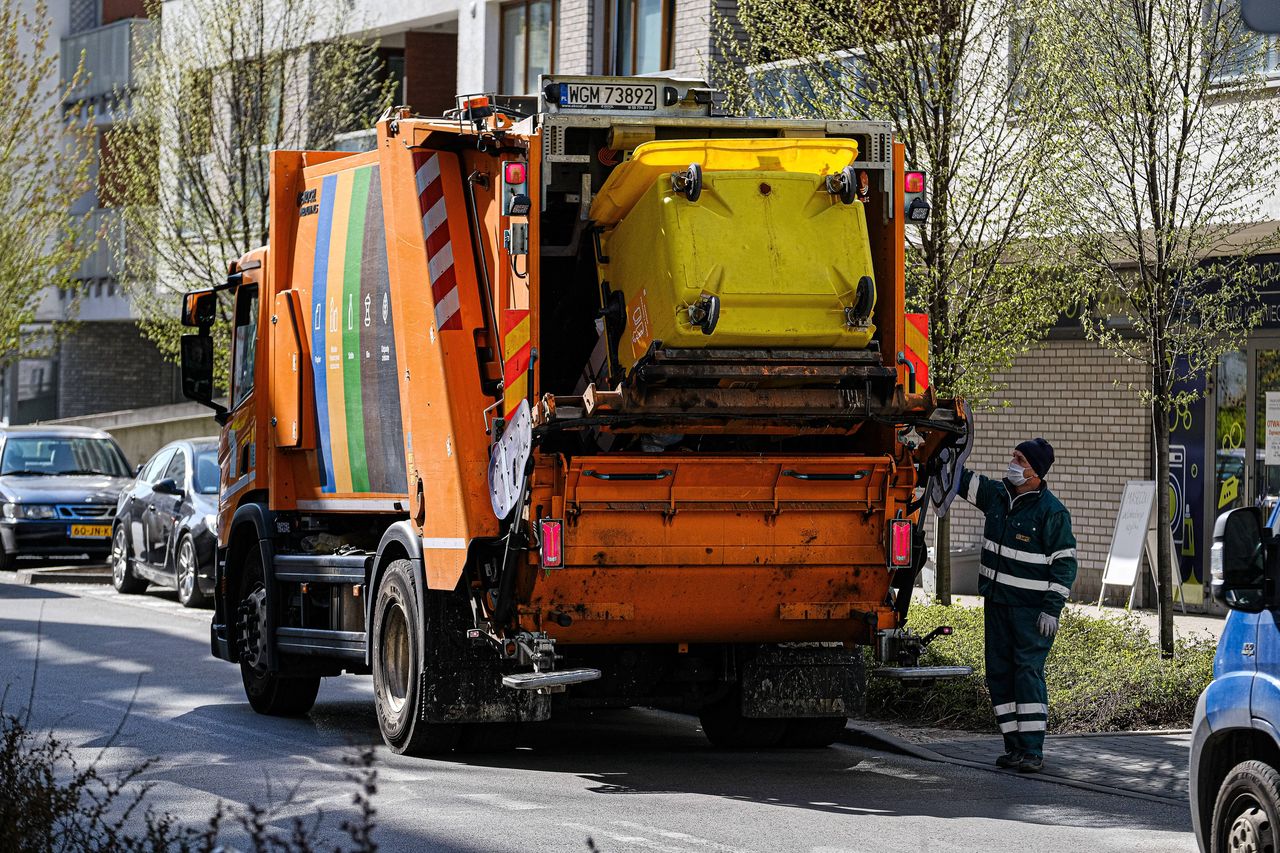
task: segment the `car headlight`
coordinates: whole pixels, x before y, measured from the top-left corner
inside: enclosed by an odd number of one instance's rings
[[[18,504],[18,509],[21,517],[29,519],[39,520],[57,518],[57,514],[56,507],[51,505],[37,504]]]
[[[205,526],[212,532],[216,534],[217,530],[218,520],[217,514],[206,514],[203,519]]]
[[[17,517],[18,513],[18,505],[11,502],[5,502],[0,507],[0,511],[5,519],[13,519]]]

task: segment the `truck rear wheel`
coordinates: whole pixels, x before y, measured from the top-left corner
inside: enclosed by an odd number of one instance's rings
[[[381,733],[388,746],[398,754],[424,755],[448,752],[457,746],[462,732],[461,725],[428,722],[422,719],[425,661],[434,660],[439,649],[433,649],[438,631],[430,622],[429,614],[418,613],[413,585],[418,583],[409,560],[396,560],[389,565],[379,586],[374,613],[373,636],[373,675],[376,710]],[[428,649],[420,648],[419,636],[425,636]],[[419,631],[419,620],[427,617],[428,623]]]
[[[268,671],[266,664],[266,622],[268,618],[263,570],[260,552],[253,546],[246,558],[241,575],[239,606],[237,612],[236,630],[240,641],[240,665],[244,690],[252,708],[259,714],[288,717],[305,715],[314,704],[320,684],[320,676],[290,678]]]
[[[713,745],[720,748],[765,748],[777,746],[787,733],[787,720],[776,718],[748,718],[743,715],[741,709],[741,693],[736,685],[725,696],[700,711],[699,718],[704,734]]]

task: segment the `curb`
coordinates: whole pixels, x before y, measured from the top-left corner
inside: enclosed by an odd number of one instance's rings
[[[923,760],[969,767],[1001,775],[1009,775],[1009,771],[1000,769],[988,764],[944,755],[921,745],[912,743],[872,727],[849,724],[840,740],[847,744],[903,754]],[[1097,784],[1042,772],[1034,774],[1016,774],[1029,780],[1063,785],[1096,792],[1121,796],[1181,807],[1187,806],[1187,802],[1181,798],[1157,795],[1123,788]]]
[[[110,584],[112,579],[111,570],[106,566],[86,565],[82,566],[68,566],[22,569],[16,570],[16,583],[26,585],[65,583],[96,584]]]

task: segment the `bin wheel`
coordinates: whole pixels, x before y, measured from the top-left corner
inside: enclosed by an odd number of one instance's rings
[[[430,722],[421,718],[428,675],[424,669],[425,661],[440,661],[444,650],[431,647],[441,638],[441,631],[430,621],[429,591],[424,596],[428,613],[419,613],[414,586],[418,581],[409,560],[401,559],[390,563],[379,586],[374,608],[373,641],[373,677],[376,714],[383,740],[397,754],[425,755],[449,752],[458,745],[462,730],[461,725]],[[427,648],[421,648],[420,637],[426,637]],[[419,629],[421,619],[428,619],[423,631]]]
[[[237,630],[240,641],[240,665],[244,690],[251,706],[257,713],[270,716],[292,717],[305,715],[314,704],[320,684],[320,676],[286,677],[267,669],[265,660],[266,596],[261,556],[259,549],[251,547],[241,572],[239,607],[237,611]]]
[[[674,191],[685,195],[688,201],[696,202],[700,196],[703,184],[703,174],[702,167],[697,163],[691,163],[686,171],[673,173],[672,182]]]
[[[841,183],[839,197],[844,204],[851,204],[857,199],[857,189],[858,181],[856,170],[851,166],[846,166],[841,172]]]

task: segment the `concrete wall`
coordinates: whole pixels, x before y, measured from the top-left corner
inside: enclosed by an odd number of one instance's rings
[[[218,435],[219,428],[212,417],[212,410],[196,403],[187,402],[176,404],[140,409],[133,409],[55,420],[46,423],[84,426],[107,430],[117,440],[130,463],[135,466],[143,463],[165,444],[178,439]]]
[[[1002,477],[1013,447],[1022,440],[1041,435],[1054,446],[1056,461],[1047,479],[1050,488],[1072,513],[1080,568],[1071,598],[1096,601],[1123,488],[1128,479],[1152,479],[1152,441],[1149,417],[1137,397],[1143,378],[1141,369],[1084,340],[1051,340],[1019,358],[1011,372],[1001,378],[1010,383],[1004,396],[1010,407],[976,413],[976,441],[968,464],[971,469],[992,477]],[[983,519],[973,506],[957,499],[952,516],[952,547],[981,548]]]

